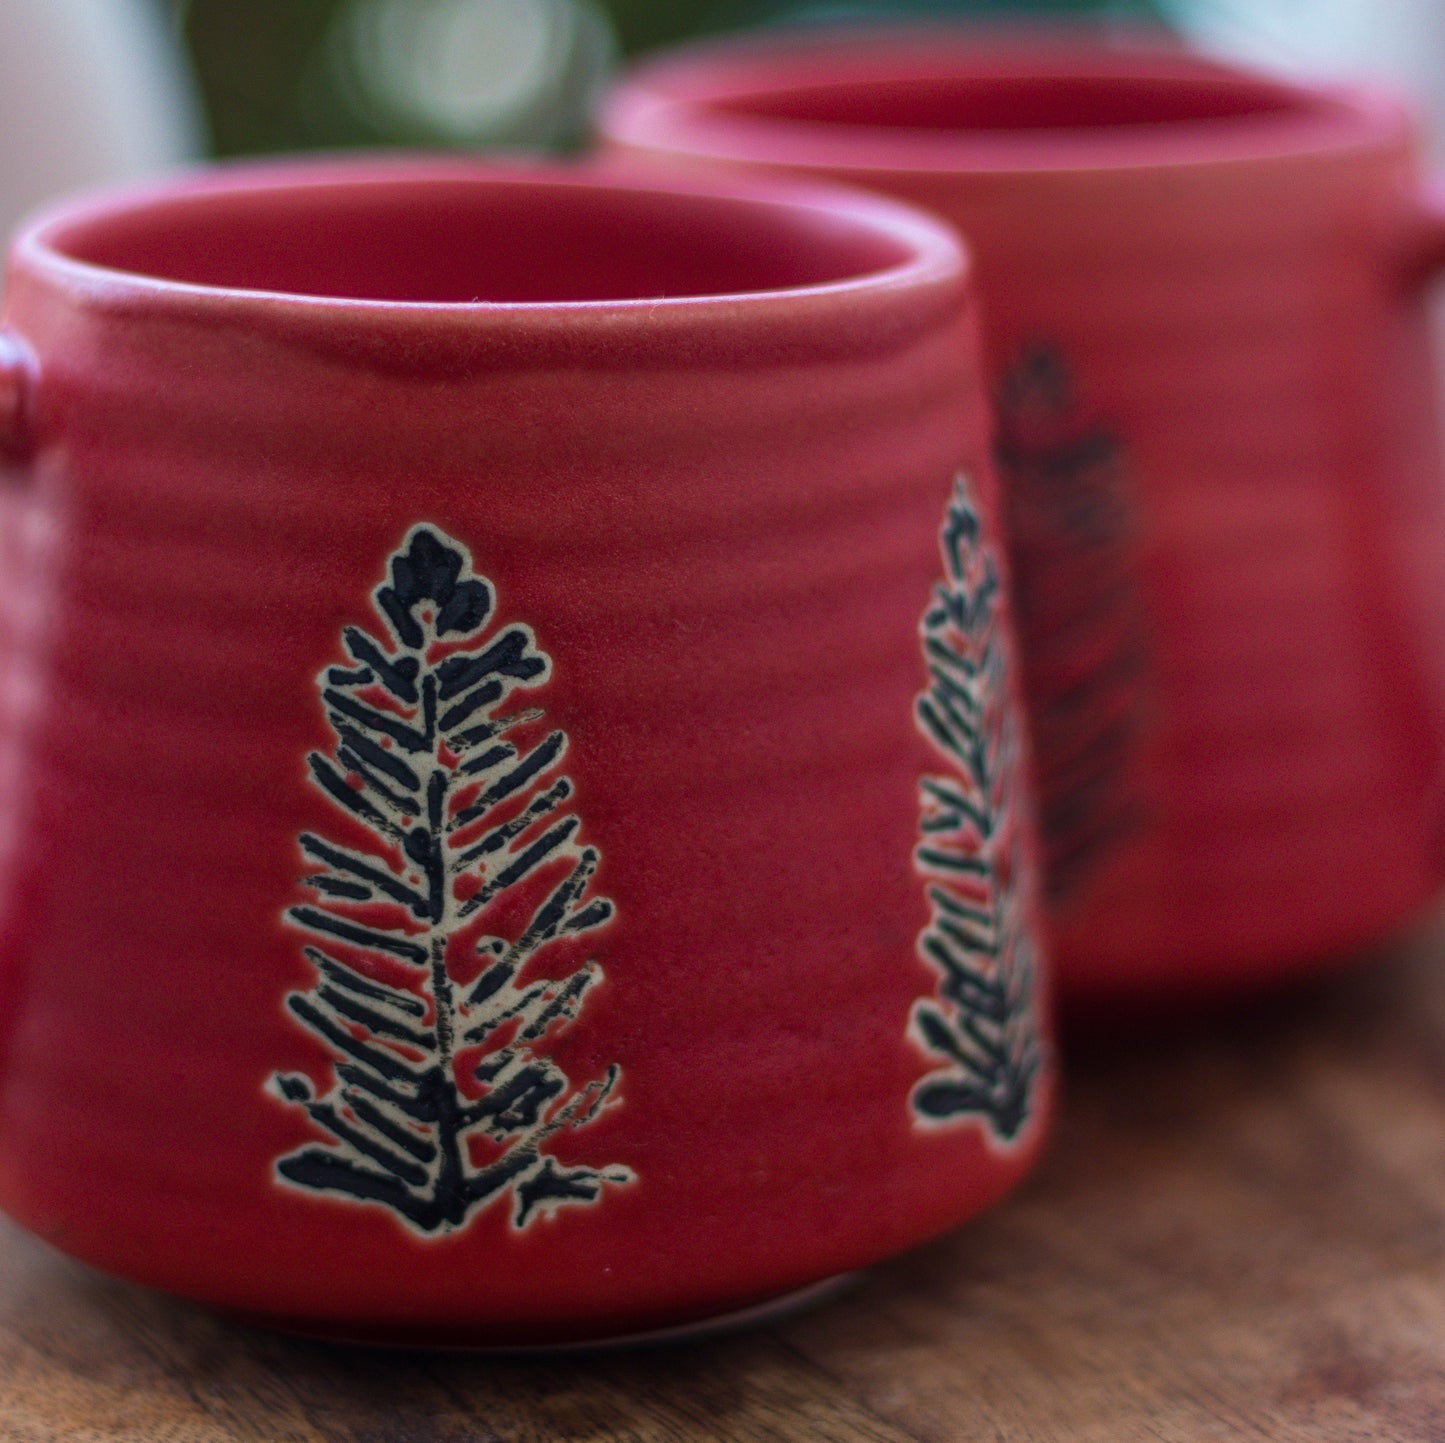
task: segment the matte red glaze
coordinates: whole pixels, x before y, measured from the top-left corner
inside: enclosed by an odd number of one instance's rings
[[[915,950],[930,913],[916,869],[920,773],[941,769],[913,716],[926,682],[918,624],[942,569],[938,532],[957,468],[972,471],[987,530],[995,525],[965,265],[944,226],[880,198],[758,183],[633,183],[618,175],[403,161],[234,171],[66,210],[25,231],[13,255],[6,304],[10,439],[34,453],[0,488],[0,868],[0,1205],[54,1245],[113,1272],[213,1304],[342,1335],[511,1344],[621,1334],[717,1313],[883,1257],[966,1218],[1008,1189],[1031,1164],[1048,1120],[1050,1075],[1040,1075],[1033,1119],[1008,1147],[971,1125],[914,1126],[908,1096],[932,1063],[907,1035],[911,1006],[938,981]],[[620,1065],[619,1103],[554,1144],[563,1163],[629,1169],[633,1179],[517,1231],[504,1198],[452,1231],[419,1238],[385,1208],[278,1185],[276,1159],[319,1138],[306,1117],[274,1095],[278,1069],[324,1083],[333,1060],[284,1005],[316,978],[284,909],[307,900],[298,833],[336,834],[337,811],[308,779],[306,755],[331,744],[317,674],[343,664],[342,627],[379,628],[371,597],[409,528],[421,521],[462,542],[495,589],[498,618],[530,625],[554,672],[531,697],[571,739],[565,769],[615,917],[585,943],[606,971],[551,1054],[577,1080]]]
[[[702,46],[643,66],[611,97],[600,124],[612,147],[668,159],[846,178],[929,206],[962,229],[976,257],[984,308],[986,357],[996,389],[1018,384],[1017,360],[1040,340],[1058,349],[1072,373],[1073,397],[1033,421],[1034,449],[1009,437],[1018,417],[1004,407],[1000,437],[1038,471],[1070,451],[1121,477],[1111,504],[1134,512],[1114,551],[1081,558],[1138,595],[1136,638],[1118,607],[1071,653],[1060,634],[1080,621],[1049,589],[1102,596],[1100,575],[1075,585],[1050,537],[1015,536],[1022,633],[1046,818],[1068,810],[1068,714],[1043,702],[1068,696],[1054,657],[1146,659],[1107,706],[1136,729],[1121,792],[1107,806],[1134,814],[1077,882],[1054,876],[1053,953],[1066,991],[1096,995],[1223,987],[1310,969],[1393,928],[1434,894],[1441,880],[1445,744],[1445,511],[1420,282],[1445,256],[1441,212],[1418,196],[1409,116],[1378,96],[1264,79],[1175,51],[1111,50],[1058,41],[1020,46],[943,28]],[[1106,804],[1080,787],[1085,814]]]

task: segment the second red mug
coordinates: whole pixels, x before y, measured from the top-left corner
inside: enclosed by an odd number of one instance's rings
[[[922,203],[955,222],[978,265],[1048,863],[1051,921],[1062,986],[1098,997],[1226,987],[1305,971],[1391,931],[1441,884],[1445,748],[1445,507],[1423,301],[1424,282],[1445,251],[1445,222],[1418,188],[1408,114],[1373,95],[1268,80],[1170,50],[1112,51],[1079,43],[1004,44],[955,28],[714,44],[668,56],[633,73],[606,105],[601,127],[612,147],[664,159],[844,178]]]

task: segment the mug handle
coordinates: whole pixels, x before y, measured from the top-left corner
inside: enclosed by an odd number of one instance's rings
[[[35,357],[27,344],[9,327],[0,326],[0,454],[12,461],[21,461],[28,457],[33,447],[33,399],[36,368]]]
[[[1445,267],[1445,172],[1433,174],[1415,193],[1409,204],[1397,255],[1398,272],[1406,285],[1413,288],[1427,284]]]

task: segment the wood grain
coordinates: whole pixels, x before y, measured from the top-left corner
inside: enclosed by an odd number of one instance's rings
[[[824,1443],[1255,1443],[1438,1443],[1445,1438],[1445,920],[1440,919],[1386,956],[1308,993],[1182,1023],[1125,1023],[1074,1047],[1071,1096],[1048,1164],[1017,1198],[985,1220],[874,1274],[854,1293],[815,1312],[741,1337],[645,1352],[533,1361],[367,1351],[300,1342],[247,1328],[87,1272],[7,1227],[0,1231],[0,1438],[29,1443],[533,1443],[820,1440]]]

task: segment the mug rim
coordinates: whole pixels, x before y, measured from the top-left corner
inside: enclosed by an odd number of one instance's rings
[[[25,273],[89,305],[155,304],[251,313],[295,323],[311,317],[333,327],[350,315],[366,322],[413,322],[435,328],[562,325],[574,331],[612,330],[632,324],[716,326],[729,317],[746,320],[794,307],[836,306],[840,301],[883,299],[917,289],[958,291],[969,281],[972,265],[965,243],[946,223],[900,200],[830,182],[746,176],[719,177],[616,157],[563,161],[493,155],[478,160],[429,153],[363,152],[343,157],[307,156],[202,164],[133,183],[88,190],[38,209],[21,223],[9,245],[9,276]],[[763,288],[618,298],[515,300],[424,300],[328,294],[193,281],[83,259],[65,251],[66,237],[113,220],[183,210],[209,197],[252,194],[461,186],[609,193],[690,198],[796,218],[803,234],[808,223],[842,227],[900,249],[900,260],[830,280]]]
[[[1245,164],[1367,151],[1403,143],[1414,133],[1411,111],[1393,96],[1364,86],[1308,82],[1230,63],[1159,40],[1111,46],[1062,27],[1011,29],[955,22],[797,27],[765,36],[726,36],[670,47],[626,70],[599,109],[598,134],[611,144],[655,155],[777,167],[817,167],[865,184],[868,174],[1084,173]],[[728,109],[728,103],[843,92],[858,86],[990,79],[1015,81],[1136,80],[1253,89],[1284,102],[1277,112],[1152,123],[965,130],[840,121]],[[819,56],[826,56],[831,71],[819,76]]]

